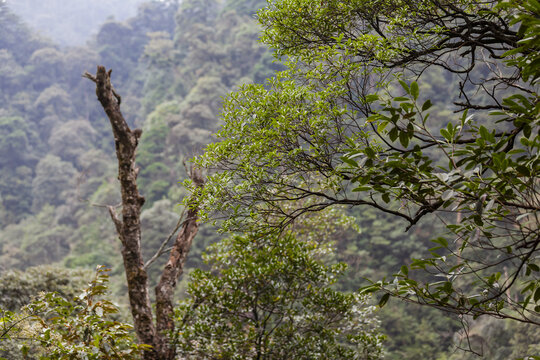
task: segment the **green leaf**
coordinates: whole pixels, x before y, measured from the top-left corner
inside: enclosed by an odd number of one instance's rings
[[[400,84],[407,94],[410,94],[410,89],[406,82],[405,83],[402,79],[398,80]]]
[[[444,139],[450,142],[452,141],[452,137],[448,131],[447,129],[443,128],[439,130]]]
[[[432,103],[430,99],[426,100],[422,106],[422,111],[425,111],[432,107]]]
[[[400,131],[399,136],[399,138],[400,142],[403,147],[407,148],[409,143],[409,138],[408,134],[404,131]]]
[[[388,135],[391,141],[395,141],[398,138],[399,134],[398,129],[399,128],[395,127],[388,133]]]
[[[394,101],[399,102],[408,102],[410,99],[406,97],[400,97],[402,96],[393,98]]]
[[[376,94],[370,94],[366,96],[365,95],[364,101],[367,103],[371,103],[376,101],[379,100],[379,96]]]
[[[381,298],[379,302],[379,307],[381,308],[388,302],[390,295],[389,293],[385,293]]]
[[[408,267],[404,265],[401,267],[401,271],[407,278],[408,274]]]
[[[532,271],[538,272],[540,271],[540,267],[537,265],[533,263],[531,263],[527,265]]]
[[[446,239],[442,237],[439,237],[435,239],[430,240],[433,242],[441,245],[442,247],[447,248],[448,246],[448,241]]]
[[[530,281],[527,286],[520,291],[521,294],[524,294],[529,291],[532,291],[533,288],[534,290],[535,284],[533,281]]]
[[[377,131],[380,133],[382,133],[384,129],[385,129],[388,124],[388,121],[382,121],[378,124],[377,129]]]
[[[484,223],[481,216],[479,215],[475,215],[472,217],[475,224],[479,226],[483,226],[484,224]]]
[[[481,138],[487,141],[489,138],[489,132],[482,124],[479,129]]]
[[[523,133],[524,135],[527,139],[530,138],[530,137],[532,133],[532,127],[530,125],[526,124],[523,129]]]
[[[521,165],[517,165],[515,168],[517,171],[519,176],[531,176],[530,169],[525,166]]]
[[[364,153],[370,158],[374,158],[375,156],[375,152],[371,147],[367,146],[364,150]]]
[[[347,164],[351,166],[356,168],[359,167],[357,162],[345,156],[342,156],[340,159]]]
[[[358,291],[359,293],[364,294],[370,294],[379,290],[380,290],[380,288],[379,286],[375,284],[376,285],[370,285],[363,287],[361,287]]]
[[[415,100],[418,98],[419,94],[419,87],[417,83],[418,82],[412,82],[410,87],[411,93],[411,94]]]

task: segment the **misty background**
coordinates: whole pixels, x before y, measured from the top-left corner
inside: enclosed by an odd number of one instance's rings
[[[122,21],[136,15],[137,7],[144,1],[140,0],[55,0],[38,1],[34,0],[4,0],[13,11],[23,19],[36,32],[43,36],[51,39],[62,47],[69,46],[83,45],[91,36],[96,34],[100,25],[108,19]]]

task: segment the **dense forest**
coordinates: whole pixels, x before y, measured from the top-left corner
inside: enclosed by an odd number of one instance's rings
[[[540,104],[538,100],[540,4],[536,1],[355,1],[175,0],[137,2],[77,1],[77,9],[87,16],[59,23],[45,37],[37,31],[55,19],[72,16],[63,1],[0,1],[0,359],[434,359],[540,359],[539,217],[540,213]],[[127,133],[133,135],[134,176],[143,201],[139,201],[140,247],[146,289],[159,287],[176,250],[182,249],[171,288],[175,300],[165,328],[160,328],[160,294],[148,293],[157,328],[146,341],[134,304],[131,276],[122,226],[130,219],[115,220],[127,207],[120,155],[124,143],[100,94],[100,76],[113,83],[111,107],[125,118]],[[195,230],[183,249],[167,240],[179,238],[190,221]]]

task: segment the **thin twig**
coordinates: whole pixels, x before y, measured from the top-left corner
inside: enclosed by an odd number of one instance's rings
[[[161,244],[159,248],[155,254],[148,260],[144,266],[144,269],[147,270],[150,266],[153,263],[163,254],[169,250],[169,249],[164,250],[165,247],[170,241],[174,236],[178,230],[184,223],[186,221],[183,221],[184,216],[186,208],[184,208],[178,221],[174,229],[169,235]]]
[[[114,224],[118,234],[121,235],[122,233],[122,226],[123,226],[122,222],[118,217],[115,210],[112,206],[107,206],[109,213]]]

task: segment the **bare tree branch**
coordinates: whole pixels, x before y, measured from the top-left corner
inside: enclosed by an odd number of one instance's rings
[[[180,275],[182,275],[187,255],[191,247],[193,240],[199,229],[198,216],[198,207],[192,202],[188,202],[186,219],[183,223],[182,227],[176,238],[175,242],[171,248],[169,258],[166,264],[159,282],[155,289],[156,297],[156,320],[157,330],[161,333],[174,331],[173,311],[173,296],[177,281]],[[199,168],[191,166],[190,177],[198,190],[204,186],[204,179]],[[195,192],[194,197],[198,196]]]

